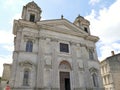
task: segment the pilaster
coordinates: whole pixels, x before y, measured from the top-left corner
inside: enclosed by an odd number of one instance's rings
[[[58,74],[58,69],[57,56],[56,45],[57,47],[57,41],[55,40],[53,41],[52,42],[52,48],[51,46],[52,50],[52,81],[51,79],[52,87],[51,88],[58,88],[59,87],[58,84],[59,83],[58,79],[59,73]],[[55,89],[55,90],[56,90],[57,89]]]
[[[42,46],[43,48],[42,42],[43,44],[43,40],[39,38],[38,41],[39,45],[38,43],[38,51],[37,62],[37,66],[36,73],[37,71],[36,82],[36,88],[44,88],[44,76],[43,78],[44,74],[44,59],[43,54],[43,50]]]
[[[17,32],[16,38],[14,44],[15,42],[14,46],[15,44],[15,51],[19,51],[20,49],[21,42],[22,38],[22,29],[24,28],[19,28],[19,30]]]
[[[76,49],[76,44],[75,43],[71,43],[71,50],[72,62],[73,76],[74,77],[73,80],[73,88],[79,88],[80,86],[79,81],[78,77],[79,79],[78,66],[77,62]]]
[[[88,87],[89,87],[91,82],[90,83],[91,79],[90,81],[90,75],[88,67],[88,61],[86,60],[88,60],[86,56],[87,50],[86,49],[86,45],[84,43],[82,46],[81,44],[81,48],[82,52],[81,50],[83,63],[84,69],[84,79],[85,85],[83,86]],[[91,85],[91,87],[92,87],[92,86]]]
[[[16,72],[17,70],[16,71],[18,64],[17,66],[18,58],[18,53],[14,51],[13,54],[13,62],[11,71],[12,73],[11,72],[10,85],[12,87],[16,86],[15,85]]]

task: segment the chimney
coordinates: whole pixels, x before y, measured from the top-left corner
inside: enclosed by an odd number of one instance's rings
[[[112,56],[116,55],[115,54],[114,51],[111,51]]]

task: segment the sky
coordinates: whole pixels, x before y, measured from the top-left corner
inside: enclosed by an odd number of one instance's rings
[[[73,0],[34,0],[37,4],[42,10],[42,15],[41,13],[42,20],[55,19],[60,19],[62,14],[67,20],[71,21],[69,22],[74,22],[75,18],[79,15],[83,16],[85,18],[90,21],[90,28],[91,34],[99,37],[100,39],[96,44],[96,48],[98,56],[98,60],[101,61],[110,56],[111,56],[111,51],[113,51],[116,53],[114,54],[120,53],[120,9],[120,0]],[[21,18],[22,10],[23,6],[24,6],[29,2],[34,1],[32,0],[0,0],[0,12],[1,10],[0,19],[0,76],[2,76],[3,67],[3,63],[12,63],[12,55],[14,50],[14,46],[13,39],[14,37],[12,33],[13,25],[13,20],[15,19],[19,19]]]

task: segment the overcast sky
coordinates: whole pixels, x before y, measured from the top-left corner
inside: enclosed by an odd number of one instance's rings
[[[114,54],[120,53],[120,0],[34,0],[42,10],[42,16],[41,14],[42,19],[57,19],[61,18],[62,13],[64,17],[64,18],[68,19],[72,23],[79,14],[89,20],[91,24],[90,26],[91,34],[99,37],[101,39],[97,42],[99,43],[96,43],[97,49],[98,58],[100,61],[103,60],[111,55],[111,51],[113,51],[116,53]],[[1,0],[0,3],[1,4],[0,7],[1,14],[0,15],[0,76],[2,75],[3,67],[3,63],[12,63],[12,55],[14,46],[13,45],[13,37],[14,37],[12,33],[13,25],[13,20],[16,19],[20,19],[21,17],[22,9],[24,5],[33,0]]]

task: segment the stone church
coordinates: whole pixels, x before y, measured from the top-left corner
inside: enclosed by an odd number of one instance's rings
[[[22,19],[16,20],[14,20],[13,30],[14,38],[14,45],[13,60],[11,77],[10,82],[11,90],[103,90],[102,79],[101,80],[100,69],[99,64],[97,56],[95,43],[99,40],[99,38],[90,34],[90,27],[89,29],[90,22],[83,17],[79,15],[75,20],[73,23],[64,18],[62,15],[60,19],[45,20],[41,20],[41,14],[42,10],[41,9],[36,3],[32,1],[23,7],[22,14]]]

